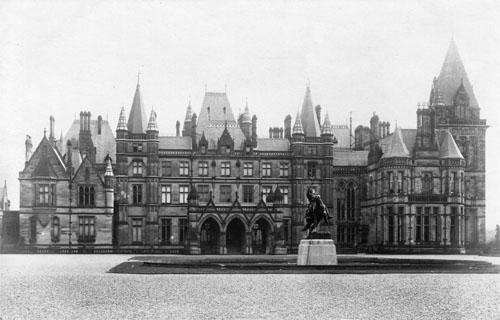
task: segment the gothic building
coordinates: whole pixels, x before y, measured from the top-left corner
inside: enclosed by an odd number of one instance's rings
[[[390,124],[373,115],[369,127],[360,126],[353,132],[347,125],[332,125],[328,114],[322,115],[320,106],[313,107],[311,88],[307,85],[302,108],[293,121],[290,115],[286,116],[282,127],[269,127],[269,137],[259,137],[257,133],[257,116],[251,114],[247,103],[242,114],[235,117],[226,92],[206,92],[198,114],[194,113],[189,101],[183,123],[177,122],[175,136],[160,136],[155,110],[147,117],[138,82],[128,118],[125,108],[121,110],[114,138],[106,120],[91,121],[89,113],[81,113],[80,120],[75,122],[66,136],[58,141],[53,137],[53,119],[49,138],[44,137],[33,155],[28,140],[26,166],[20,174],[22,235],[28,246],[62,246],[74,241],[73,245],[140,250],[153,248],[164,251],[192,254],[275,254],[294,253],[304,235],[302,231],[304,214],[307,206],[306,191],[310,186],[319,193],[334,219],[331,225],[323,225],[322,229],[330,232],[338,247],[363,250],[429,252],[464,252],[465,248],[478,247],[485,244],[485,140],[486,120],[480,119],[480,110],[454,42],[449,47],[440,75],[432,83],[429,102],[417,109],[417,129],[390,129]]]

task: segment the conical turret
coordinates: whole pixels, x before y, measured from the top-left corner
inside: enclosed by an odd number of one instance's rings
[[[439,157],[442,159],[464,159],[464,158],[459,149],[450,131],[449,130],[445,130],[441,132],[442,136],[441,137],[441,141],[439,149]]]
[[[132,133],[145,133],[145,129],[147,128],[147,118],[140,90],[140,86],[138,82],[136,89],[134,97],[133,102],[129,116],[127,128]]]
[[[322,137],[324,135],[333,135],[332,125],[331,124],[329,118],[328,113],[326,113],[325,116],[324,122],[322,128],[321,133]]]
[[[120,130],[128,130],[127,125],[127,123],[125,113],[125,108],[123,107],[122,106],[119,118],[117,127],[117,131]]]
[[[147,131],[158,131],[158,129],[156,117],[157,117],[156,113],[152,108],[151,113],[147,128]]]
[[[444,103],[448,106],[453,105],[453,102],[458,89],[462,81],[470,99],[470,107],[479,107],[473,92],[472,86],[469,80],[454,40],[452,39],[449,46],[440,74],[437,80],[437,85],[443,93]]]
[[[292,134],[293,136],[298,135],[304,135],[304,132],[301,120],[299,113],[297,113],[296,119],[295,123],[293,127],[293,132]]]
[[[306,91],[300,117],[301,119],[304,135],[308,137],[319,137],[321,133],[320,126],[318,120],[317,115],[313,107],[309,82],[306,87]]]
[[[390,158],[409,158],[409,153],[407,148],[403,140],[401,129],[397,128],[390,138],[390,141],[387,147],[387,148],[386,152],[382,155],[381,159]]]

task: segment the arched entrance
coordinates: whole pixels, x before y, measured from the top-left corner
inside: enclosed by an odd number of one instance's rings
[[[267,220],[260,218],[253,224],[252,229],[252,250],[253,254],[267,254],[271,253],[271,238],[270,240],[271,232],[271,228]]]
[[[245,226],[241,220],[236,218],[231,221],[227,227],[226,236],[226,242],[227,254],[240,254],[244,253],[245,235],[246,233]]]
[[[203,224],[201,228],[200,235],[200,244],[201,254],[219,254],[219,245],[220,231],[218,223],[212,218],[208,218]]]

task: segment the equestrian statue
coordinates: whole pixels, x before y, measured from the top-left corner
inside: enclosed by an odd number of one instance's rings
[[[334,218],[330,216],[327,208],[323,202],[319,194],[316,194],[311,185],[307,191],[306,196],[309,202],[308,208],[307,208],[305,216],[305,224],[302,230],[303,231],[309,230],[307,238],[311,240],[312,231],[318,228],[322,220],[328,225],[330,219]]]

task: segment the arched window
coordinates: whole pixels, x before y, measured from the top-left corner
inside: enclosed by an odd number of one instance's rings
[[[81,205],[95,205],[95,188],[92,186],[80,186],[78,189],[78,204]]]
[[[60,222],[59,217],[53,217],[52,224],[52,242],[59,242],[60,234]]]
[[[345,184],[344,182],[340,182],[337,186],[337,218],[339,221],[347,219],[346,218],[346,206],[345,202],[346,198]]]
[[[346,198],[347,220],[351,220],[355,219],[356,201],[356,184],[352,182],[351,181],[348,185],[346,192]]]
[[[431,178],[429,174],[425,174],[423,177],[422,182],[422,192],[425,193],[431,193],[432,191],[432,185]]]

